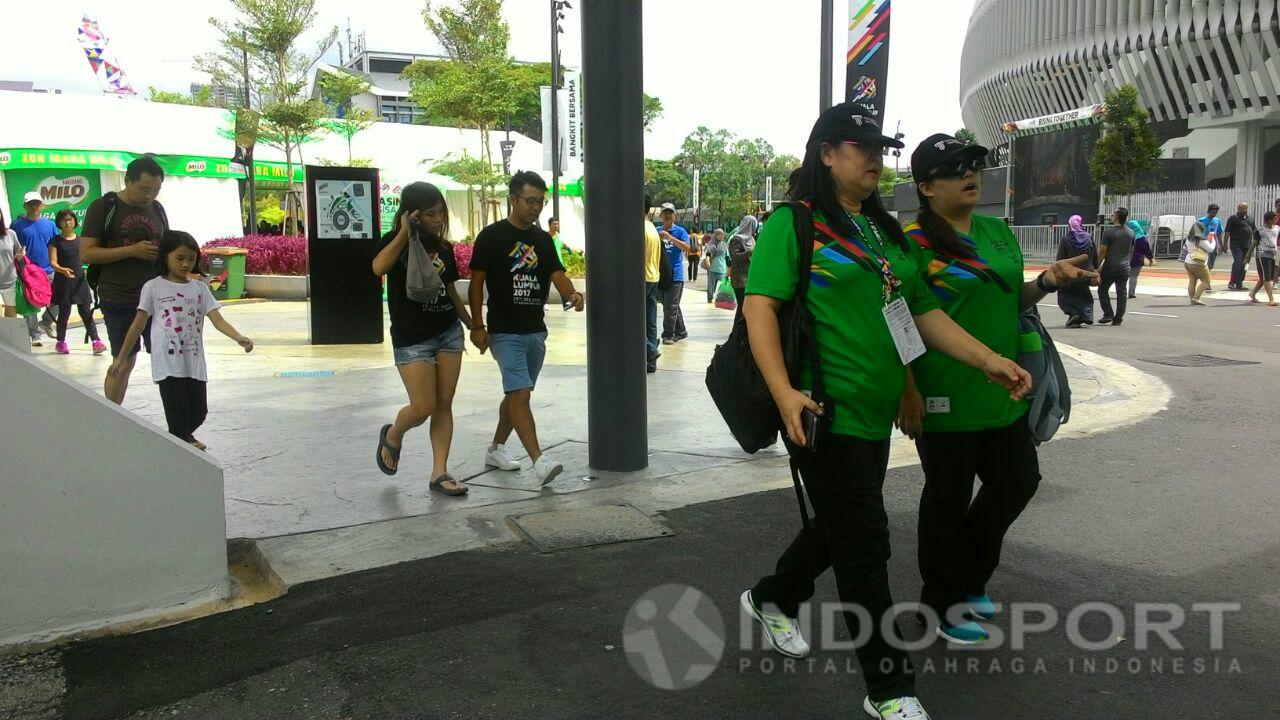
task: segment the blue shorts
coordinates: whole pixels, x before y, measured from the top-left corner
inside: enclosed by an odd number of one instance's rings
[[[140,340],[131,348],[124,348],[123,344],[128,331],[137,315],[138,308],[137,303],[119,303],[102,301],[100,305],[107,330],[112,357],[117,358],[123,352],[129,357],[136,355],[144,343],[148,353],[152,351],[150,334],[151,328],[151,318],[148,319],[141,334]]]
[[[516,391],[534,388],[545,359],[547,332],[531,334],[509,334],[501,333],[489,335],[490,349],[500,369],[504,393],[508,394]]]
[[[459,321],[450,329],[434,337],[415,345],[393,348],[394,362],[398,366],[419,362],[436,363],[438,353],[462,353],[464,349],[464,338],[462,325]]]

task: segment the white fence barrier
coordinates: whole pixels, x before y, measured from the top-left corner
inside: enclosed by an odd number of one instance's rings
[[[1031,226],[1012,226],[1011,229],[1018,240],[1025,260],[1036,262],[1053,262],[1056,258],[1059,246],[1068,229],[1068,225],[1033,225]],[[1084,229],[1094,237],[1096,242],[1100,237],[1100,232],[1097,225],[1085,225]]]
[[[1249,204],[1250,212],[1259,222],[1266,211],[1274,209],[1275,200],[1280,199],[1280,184],[1267,186],[1241,187],[1188,191],[1135,194],[1131,196],[1110,198],[1113,207],[1127,204],[1131,217],[1152,218],[1168,215],[1192,215],[1202,218],[1210,204],[1220,205],[1220,216],[1225,217],[1235,212],[1238,204],[1243,201]]]

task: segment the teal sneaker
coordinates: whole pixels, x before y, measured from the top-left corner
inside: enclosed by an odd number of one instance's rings
[[[973,645],[987,640],[991,637],[988,632],[975,622],[968,622],[961,625],[952,626],[944,623],[937,626],[936,632],[938,636],[952,643],[963,645]]]
[[[999,613],[999,608],[995,602],[986,594],[979,596],[974,596],[965,594],[965,600],[971,613],[979,619],[989,621],[993,619]]]
[[[916,697],[902,697],[874,704],[869,697],[864,697],[863,710],[871,717],[881,720],[929,720],[929,716]]]

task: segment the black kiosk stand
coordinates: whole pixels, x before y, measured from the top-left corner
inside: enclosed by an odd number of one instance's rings
[[[381,280],[373,274],[371,265],[380,236],[380,183],[377,169],[307,166],[305,170],[307,209],[308,257],[310,281],[309,323],[311,344],[381,344],[384,339],[384,330]]]

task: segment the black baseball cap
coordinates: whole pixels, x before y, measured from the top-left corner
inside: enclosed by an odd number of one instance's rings
[[[873,108],[867,105],[851,102],[845,102],[831,107],[821,113],[813,128],[807,145],[811,146],[818,142],[852,140],[883,145],[892,148],[902,149],[905,145],[900,141],[884,135]]]
[[[927,180],[938,169],[951,163],[986,158],[989,154],[988,148],[975,144],[966,145],[951,135],[940,133],[931,136],[920,143],[911,156],[911,167],[914,179],[918,181]]]

